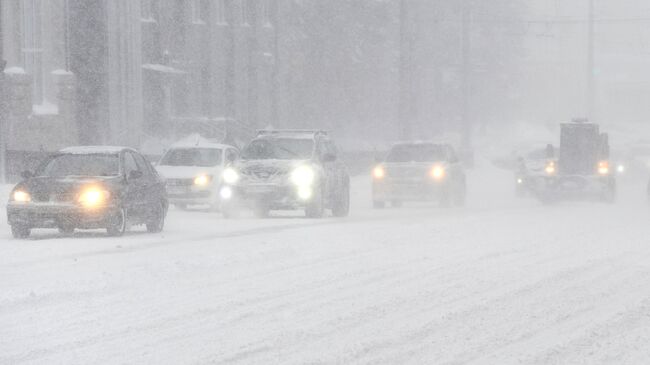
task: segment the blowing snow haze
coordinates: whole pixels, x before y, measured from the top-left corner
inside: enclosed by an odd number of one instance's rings
[[[639,0],[0,0],[0,364],[465,364],[650,364],[650,150],[650,1]]]

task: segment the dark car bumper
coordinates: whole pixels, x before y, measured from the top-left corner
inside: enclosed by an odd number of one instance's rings
[[[119,210],[115,207],[111,206],[89,209],[70,204],[42,204],[36,203],[20,204],[10,203],[7,207],[7,217],[9,225],[20,225],[32,228],[55,228],[63,226],[72,226],[78,228],[86,229],[103,228],[107,226],[111,218],[115,216]]]
[[[430,201],[439,200],[446,191],[447,185],[447,181],[435,181],[423,179],[414,180],[398,179],[387,181],[373,181],[373,201],[389,201],[393,200],[406,201]]]

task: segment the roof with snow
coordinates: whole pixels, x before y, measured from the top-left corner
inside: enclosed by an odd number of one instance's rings
[[[124,150],[133,150],[129,147],[117,146],[75,146],[71,147],[65,148],[59,151],[60,153],[73,154],[115,154],[119,153]]]

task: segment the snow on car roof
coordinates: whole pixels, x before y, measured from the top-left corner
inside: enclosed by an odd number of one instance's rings
[[[60,153],[77,154],[116,154],[126,149],[130,149],[131,148],[120,146],[76,146],[65,148],[59,151]]]
[[[174,143],[171,146],[172,149],[177,148],[196,148],[194,147],[209,148],[220,149],[231,148],[232,146],[213,141],[207,138],[201,136],[197,134],[193,134]]]

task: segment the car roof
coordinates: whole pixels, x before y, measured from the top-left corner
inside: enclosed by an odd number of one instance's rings
[[[170,149],[191,148],[204,148],[221,149],[234,148],[233,146],[213,141],[207,138],[205,138],[197,134],[193,134],[174,143],[170,147]]]
[[[65,148],[60,150],[59,153],[70,154],[117,154],[123,151],[127,150],[135,152],[132,148],[120,146],[76,146]]]
[[[257,136],[254,140],[266,140],[281,139],[312,140],[312,141],[316,140],[316,135],[312,133],[274,133],[276,134],[262,135]],[[319,137],[322,138],[327,138],[325,137]]]

